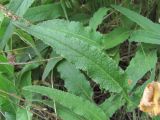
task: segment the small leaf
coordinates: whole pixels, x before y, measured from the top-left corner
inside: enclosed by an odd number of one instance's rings
[[[75,68],[75,66],[70,63],[66,61],[64,61],[57,67],[59,68],[57,68],[61,75],[61,79],[62,77],[65,82],[65,86],[69,92],[70,92],[78,96],[84,97],[85,98],[91,100],[93,92],[92,94],[92,90],[90,86],[89,82],[81,72]]]
[[[103,7],[101,8],[99,8],[97,12],[95,12],[93,16],[90,20],[89,25],[95,32],[99,24],[101,24],[104,18],[104,17],[110,9]]]
[[[130,64],[127,68],[125,72],[128,74],[129,80],[131,80],[132,81],[130,85],[131,90],[135,85],[136,85],[137,81],[145,75],[146,72],[147,74],[147,72],[155,67],[157,60],[157,51],[155,50],[145,50],[145,48],[143,52],[140,48],[136,53],[135,57],[131,60]]]
[[[104,49],[109,49],[114,47],[118,45],[126,40],[127,40],[127,39],[129,36],[130,31],[124,28],[120,27],[118,28],[117,28],[112,31],[104,36],[102,43]]]
[[[52,88],[40,86],[26,86],[28,87],[24,87],[24,91],[25,90],[32,92],[41,94],[47,96],[53,100],[54,100],[58,103],[68,108],[77,114],[84,117],[89,120],[107,120],[107,118],[103,111],[97,106],[96,105],[92,103],[87,100],[81,98],[72,94],[58,90]]]
[[[106,115],[107,116],[112,117],[113,114],[125,104],[125,100],[121,98],[123,97],[119,95],[114,95],[110,97],[103,102],[100,106],[100,109],[101,107],[104,111]]]
[[[47,64],[45,68],[42,76],[42,80],[45,80],[47,76],[48,76],[51,71],[52,70],[53,70],[57,63],[63,59],[60,57],[58,58],[58,56],[54,51],[51,53],[51,57],[55,58],[54,59],[50,60]],[[57,57],[57,58],[56,58],[53,57]]]

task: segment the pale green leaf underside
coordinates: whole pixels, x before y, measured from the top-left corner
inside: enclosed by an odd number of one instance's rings
[[[56,52],[67,59],[71,62],[74,63],[77,68],[82,70],[87,71],[87,73],[94,81],[98,83],[101,87],[113,92],[119,92],[125,89],[127,85],[126,82],[126,78],[125,76],[113,60],[110,58],[99,49],[92,44],[92,41],[90,46],[88,43],[91,43],[89,42],[84,42],[83,38],[88,39],[90,39],[78,34],[69,34],[65,32],[56,30],[55,31],[54,26],[52,29],[52,25],[56,24],[58,25],[59,24],[57,20],[53,21],[50,21],[35,25],[26,26],[25,24],[19,22],[15,22],[15,25],[26,31],[36,37],[42,40],[47,44],[53,47],[55,47]],[[66,31],[70,31],[67,29],[70,29],[75,26],[70,26],[70,28],[66,29]],[[50,23],[50,28],[49,25],[46,23]]]
[[[47,87],[39,86],[26,86],[28,87],[24,87],[24,91],[25,90],[32,92],[41,94],[47,96],[52,99],[59,103],[60,104],[66,107],[71,109],[72,111],[81,116],[83,116],[89,120],[107,120],[107,118],[103,111],[98,107],[95,104],[91,103],[87,100],[81,98],[72,94],[55,89]]]

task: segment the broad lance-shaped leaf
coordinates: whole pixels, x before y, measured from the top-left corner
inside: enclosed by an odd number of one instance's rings
[[[35,0],[11,0],[10,4],[9,5],[9,10],[10,10],[15,13],[15,14],[19,16],[23,16],[24,14],[34,1]],[[4,33],[3,33],[1,37],[0,35],[0,49],[3,49],[7,43],[10,37],[11,37],[14,30],[14,27],[11,21],[2,27],[5,27],[2,29],[5,29]]]
[[[54,20],[52,21],[48,21],[37,25],[33,25],[27,26],[24,24],[19,22],[15,22],[14,24],[24,30],[36,37],[40,39],[47,44],[55,48],[56,52],[64,57],[69,61],[75,64],[76,68],[81,69],[88,72],[87,73],[88,75],[103,88],[104,88],[113,92],[121,92],[122,90],[125,92],[127,86],[128,86],[126,82],[126,76],[113,60],[99,49],[91,44],[90,46],[88,43],[88,41],[86,42],[82,39],[87,37],[78,34],[78,35],[73,33],[69,34],[63,31],[59,31],[53,27],[51,26],[57,23],[58,26],[58,20]],[[74,27],[74,26],[70,26],[66,31],[69,30]],[[75,26],[75,27],[79,27],[77,26]]]
[[[131,60],[130,64],[127,68],[125,72],[128,74],[129,80],[131,80],[130,88],[132,89],[136,84],[138,80],[144,76],[147,72],[155,67],[157,60],[157,51],[155,50],[147,50],[141,51],[143,50],[139,49],[136,54],[134,58]]]
[[[89,81],[87,81],[87,79],[85,77],[80,71],[76,69],[74,65],[66,61],[64,61],[57,67],[59,72],[60,72],[61,77],[64,81],[65,82],[65,86],[69,92],[70,92],[78,96],[84,97],[85,98],[91,100],[93,92],[92,94],[92,88],[90,86]]]
[[[104,7],[101,8],[97,10],[99,11],[95,12],[95,13],[91,19],[90,20],[89,25],[92,29],[96,31],[97,28],[99,24],[101,24],[103,20],[105,15],[108,13],[106,12],[110,10],[109,9]]]
[[[113,9],[114,8],[123,14],[131,20],[135,22],[143,28],[143,29],[153,31],[159,33],[160,33],[160,25],[158,24],[153,23],[152,21],[147,18],[142,16],[143,15],[140,15],[137,13],[126,8],[120,6],[112,5]]]
[[[160,42],[160,34],[158,33],[153,32],[149,31],[141,30],[136,30],[138,31],[134,31],[131,36],[129,40],[131,41],[140,42],[154,44],[158,44],[159,46]]]
[[[99,108],[99,107],[92,103],[87,100],[81,98],[72,94],[65,92],[52,88],[40,86],[26,86],[28,87],[24,87],[24,91],[25,90],[32,92],[41,94],[47,96],[53,100],[54,100],[58,103],[68,108],[77,114],[81,116],[84,116],[86,119],[91,120],[107,120],[107,118],[102,109]]]

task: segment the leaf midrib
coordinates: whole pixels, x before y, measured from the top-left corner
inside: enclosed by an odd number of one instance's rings
[[[103,67],[99,64],[96,62],[92,60],[90,60],[90,58],[81,52],[80,52],[75,49],[60,41],[52,36],[48,35],[47,36],[51,39],[55,39],[55,41],[61,43],[59,44],[64,44],[62,45],[66,46],[74,51],[75,51],[80,54],[84,56],[90,61],[93,63],[100,69],[113,81],[114,81],[114,83],[118,84],[118,85],[123,91],[123,87],[121,87],[121,86],[115,79],[111,77],[111,75],[106,72],[104,68],[105,67]],[[46,34],[38,32],[36,33],[43,34],[44,34],[45,37],[46,35]],[[47,28],[45,29],[47,29],[52,32],[52,30]],[[43,27],[39,26],[37,27],[39,27],[43,29]],[[35,30],[35,32],[36,32],[36,31]]]
[[[78,38],[79,39],[85,39],[82,41],[86,40],[92,43],[94,46],[97,45],[96,47],[99,46],[100,48],[100,45],[96,42],[94,40],[90,39],[85,36],[80,35],[82,34],[77,34],[70,32],[62,30],[55,28],[57,29],[53,28],[55,29],[51,29],[53,30],[60,33],[62,32],[63,33],[72,35]],[[46,24],[41,24],[42,26]],[[50,29],[50,28],[49,27],[49,29]],[[84,29],[85,31],[85,28]]]

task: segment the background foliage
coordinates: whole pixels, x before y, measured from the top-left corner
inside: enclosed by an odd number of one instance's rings
[[[160,71],[160,27],[159,22],[160,12],[160,1],[158,0],[78,0],[0,0],[0,90],[0,119],[9,120],[69,120],[129,120],[158,120],[160,117],[150,117],[146,114],[139,111],[138,105],[144,89],[147,83],[159,80]]]

